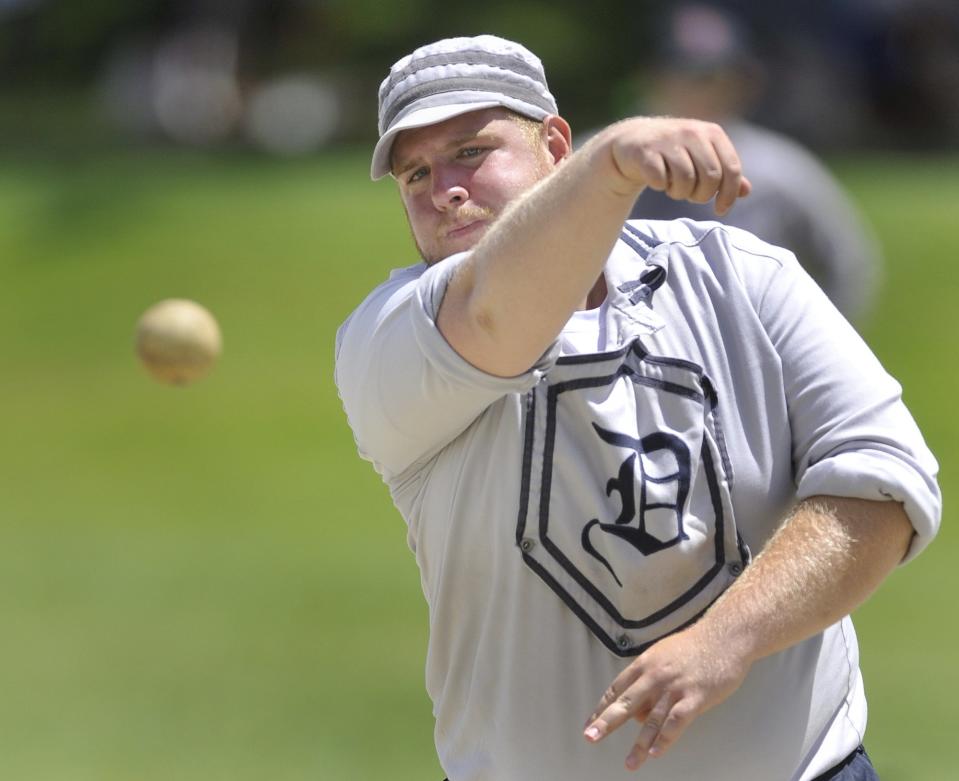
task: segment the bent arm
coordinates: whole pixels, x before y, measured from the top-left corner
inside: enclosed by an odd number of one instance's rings
[[[905,556],[914,530],[901,503],[817,495],[800,503],[741,577],[717,601],[701,622],[700,631],[738,647],[748,664],[796,644],[835,623],[861,605]]]
[[[737,154],[719,126],[694,120],[636,118],[608,127],[508,209],[481,241],[451,281],[439,313],[438,328],[453,348],[471,364],[493,375],[508,377],[525,372],[556,338],[565,323],[594,287],[637,194],[647,186],[665,191],[672,197],[704,202],[715,196],[717,212],[725,212],[738,196],[748,194],[749,184],[743,177]]]
[[[862,604],[906,554],[913,530],[901,503],[817,495],[800,503],[741,577],[714,604],[696,624],[653,645],[618,676],[587,723],[586,738],[596,742],[634,716],[645,723],[627,760],[627,768],[636,769],[649,756],[663,754],[698,715],[723,701],[739,687],[753,662],[796,644],[830,626]]]

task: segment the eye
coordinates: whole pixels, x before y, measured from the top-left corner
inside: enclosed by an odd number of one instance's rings
[[[406,180],[407,184],[414,184],[425,176],[429,171],[428,167],[423,166],[413,171]]]
[[[459,151],[458,156],[462,158],[474,158],[479,156],[486,151],[484,148],[478,147],[465,147]]]

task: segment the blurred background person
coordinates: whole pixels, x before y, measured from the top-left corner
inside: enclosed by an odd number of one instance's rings
[[[757,105],[765,87],[765,74],[742,22],[727,12],[705,5],[683,5],[672,12],[667,19],[662,44],[650,69],[640,113],[695,117],[720,123],[734,142],[754,189],[750,197],[742,200],[720,221],[746,229],[773,244],[790,248],[844,315],[855,323],[868,312],[876,292],[881,254],[871,231],[825,165],[796,141],[746,120]],[[710,204],[674,201],[649,188],[640,195],[631,216],[635,218],[662,219],[685,217],[700,220],[716,219]]]

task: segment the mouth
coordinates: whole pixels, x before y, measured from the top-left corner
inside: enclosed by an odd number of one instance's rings
[[[472,221],[460,226],[455,226],[449,229],[446,233],[446,239],[455,239],[469,234],[478,229],[482,228],[486,223],[486,221],[482,219]]]

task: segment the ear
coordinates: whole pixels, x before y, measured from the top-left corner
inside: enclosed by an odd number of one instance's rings
[[[555,165],[571,155],[573,151],[570,126],[563,118],[557,115],[549,115],[543,120],[546,136],[547,147]]]

